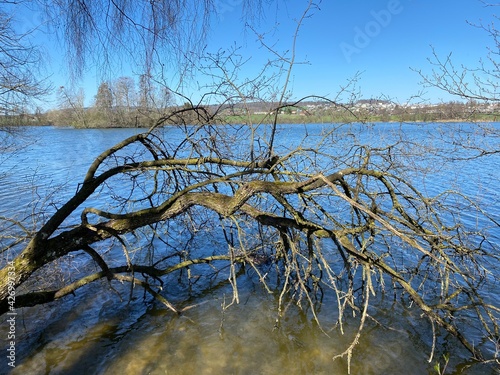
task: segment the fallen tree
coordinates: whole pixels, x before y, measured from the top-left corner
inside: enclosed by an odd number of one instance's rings
[[[46,303],[70,295],[83,286],[101,279],[117,280],[141,287],[174,312],[181,311],[162,294],[163,278],[168,274],[203,263],[230,269],[228,277],[235,289],[234,297],[237,302],[237,268],[247,264],[258,272],[258,260],[261,256],[273,263],[279,276],[280,314],[286,313],[286,296],[309,307],[315,317],[315,295],[326,287],[335,291],[337,298],[338,322],[341,327],[346,311],[360,311],[359,333],[343,354],[350,355],[363,327],[372,294],[392,293],[405,303],[414,303],[429,320],[454,336],[479,360],[495,359],[495,352],[486,357],[479,346],[466,335],[471,325],[482,332],[484,339],[494,343],[499,339],[498,306],[484,295],[485,286],[499,276],[490,274],[486,265],[498,262],[494,245],[480,233],[472,233],[452,215],[459,205],[447,203],[462,196],[449,192],[435,197],[426,197],[409,178],[410,164],[408,149],[415,146],[402,138],[380,148],[346,139],[342,126],[335,128],[313,147],[306,143],[283,154],[260,152],[261,157],[244,161],[246,152],[229,151],[234,143],[217,144],[229,137],[253,130],[241,126],[234,132],[223,126],[209,124],[213,120],[203,108],[191,108],[192,112],[205,117],[205,124],[184,127],[186,137],[179,142],[169,142],[167,129],[160,126],[178,118],[179,112],[163,118],[155,129],[131,137],[104,152],[94,161],[73,197],[63,205],[34,233],[28,233],[26,246],[17,238],[3,249],[4,254],[17,254],[0,272],[0,312],[9,312],[9,291],[17,287],[16,308]],[[139,239],[141,231],[149,228],[150,241],[157,239],[167,243],[172,222],[194,238],[200,229],[200,217],[208,230],[222,229],[227,247],[224,253],[199,255],[174,247],[146,257],[144,247],[130,256],[132,235]],[[66,284],[41,288],[39,283],[29,282],[52,267],[57,260],[77,252],[84,253],[98,265],[99,271],[89,272]],[[110,241],[123,248],[121,261],[104,250]],[[340,152],[324,153],[336,140],[340,143],[334,146],[352,144]],[[268,290],[269,277],[260,275],[261,282]],[[89,205],[98,197],[101,207]],[[182,259],[175,264],[170,263],[174,255]],[[15,281],[8,274],[15,268]]]
[[[460,211],[466,209],[492,227],[499,227],[498,221],[457,190],[431,195],[424,194],[421,181],[441,163],[464,155],[462,151],[478,151],[473,157],[488,157],[498,152],[496,142],[491,150],[471,141],[469,134],[461,129],[450,149],[442,150],[399,133],[390,139],[362,139],[362,125],[330,125],[322,134],[306,135],[300,143],[277,142],[279,112],[301,106],[302,101],[289,102],[288,84],[295,61],[295,43],[299,27],[313,5],[312,1],[297,24],[292,50],[280,54],[259,35],[260,43],[274,57],[252,78],[238,79],[238,70],[247,61],[234,50],[210,54],[200,64],[203,76],[214,80],[201,102],[219,102],[220,107],[205,108],[178,94],[185,102],[184,107],[164,116],[148,132],[132,136],[100,154],[90,166],[73,196],[60,206],[56,201],[28,225],[10,218],[3,221],[9,229],[2,231],[4,262],[0,274],[0,313],[6,313],[13,306],[11,292],[16,288],[15,309],[68,298],[84,286],[105,279],[112,290],[115,281],[129,283],[132,290],[139,286],[176,314],[183,309],[168,300],[164,287],[170,274],[208,264],[233,285],[233,302],[238,302],[238,273],[243,267],[252,266],[265,290],[278,295],[277,315],[284,316],[291,301],[306,309],[321,326],[317,310],[324,289],[334,294],[339,334],[348,314],[357,316],[358,330],[350,345],[338,354],[350,358],[365,325],[375,295],[390,295],[395,302],[416,307],[430,320],[434,345],[440,329],[454,336],[476,360],[498,361],[499,307],[491,293],[499,278],[498,244],[479,228],[472,228],[461,220]],[[44,279],[50,273],[63,273],[58,262],[65,260],[80,271],[55,281]],[[251,103],[257,101],[271,103],[260,123],[253,121]],[[194,240],[207,233],[217,238],[215,251],[199,248]],[[320,100],[361,120],[361,114],[352,112],[338,101],[309,96],[309,100]],[[241,125],[221,125],[228,114],[241,121]],[[273,273],[262,273],[259,264],[263,259],[272,265]],[[171,136],[169,128],[173,123],[183,136]],[[82,258],[98,267],[81,267]],[[443,136],[444,143],[455,139]],[[340,96],[351,90],[346,86]]]

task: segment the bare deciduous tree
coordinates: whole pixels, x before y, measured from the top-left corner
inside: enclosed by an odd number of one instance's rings
[[[219,52],[208,56],[206,70],[215,81],[207,95],[218,98],[219,106],[210,108],[185,97],[187,105],[163,116],[148,132],[130,137],[99,155],[90,166],[75,194],[34,231],[17,222],[18,231],[27,235],[5,240],[3,253],[13,255],[12,264],[15,269],[16,307],[33,306],[69,296],[83,286],[105,278],[112,287],[115,280],[143,288],[167,308],[178,314],[182,310],[166,298],[163,288],[167,274],[209,263],[216,274],[224,274],[234,288],[233,302],[238,302],[238,269],[252,267],[265,289],[277,295],[279,316],[284,316],[290,303],[304,306],[321,326],[317,313],[319,297],[326,289],[335,296],[339,332],[343,332],[344,319],[347,313],[358,316],[358,329],[350,344],[337,356],[350,358],[369,316],[369,309],[377,295],[390,295],[405,305],[415,305],[431,323],[433,338],[437,337],[437,326],[457,339],[476,360],[498,361],[499,304],[489,297],[488,289],[498,282],[498,274],[491,271],[499,266],[498,246],[481,231],[472,230],[460,220],[459,210],[465,205],[493,227],[500,224],[468,198],[452,190],[431,197],[424,194],[418,181],[426,171],[418,162],[423,157],[440,158],[439,150],[419,144],[401,135],[387,142],[364,141],[347,125],[335,125],[312,141],[307,137],[298,145],[277,145],[277,117],[280,109],[300,105],[301,100],[289,102],[287,86],[295,60],[295,46],[287,53],[273,52],[274,59],[253,79],[238,77],[239,61],[236,55]],[[84,254],[97,265],[98,271],[83,268],[74,281],[37,286],[37,277],[55,269],[54,262],[68,257],[74,253]],[[217,251],[207,253],[187,245],[204,231],[222,234]],[[70,13],[70,21],[92,28],[93,15],[106,1],[88,4],[83,15]],[[9,310],[8,266],[0,270],[0,313]],[[250,107],[257,98],[273,103],[263,121],[253,122]],[[110,6],[123,20],[141,31],[145,24],[134,21],[124,1],[121,8]],[[240,111],[243,124],[220,126],[227,109]],[[170,139],[167,125],[177,125],[183,136],[180,140]],[[271,264],[275,278],[261,272],[260,264],[263,259]],[[148,252],[140,240],[145,238],[149,244],[162,243],[164,248]],[[147,31],[156,30],[159,13],[147,16],[151,23]],[[297,23],[298,29],[315,4],[309,1],[309,7]],[[76,47],[85,50],[83,35],[76,35]],[[470,334],[471,327],[485,344],[480,346]],[[155,3],[151,3],[146,12],[157,12]],[[167,8],[161,14],[175,16]],[[322,99],[340,107],[334,100]],[[171,236],[174,229],[180,236]]]
[[[437,88],[458,98],[472,101],[489,102],[497,103],[500,99],[499,94],[499,66],[498,59],[500,52],[500,35],[494,21],[499,19],[497,15],[493,14],[493,21],[486,23],[482,21],[478,24],[473,20],[469,20],[471,26],[485,31],[490,38],[492,45],[486,48],[485,57],[480,59],[477,66],[465,66],[454,60],[451,51],[445,56],[441,57],[433,48],[432,56],[429,60],[430,64],[434,68],[432,74],[426,74],[418,70],[425,86]],[[495,7],[500,4],[495,4],[487,3],[481,0],[486,7]]]
[[[42,268],[74,252],[86,252],[102,270],[83,275],[74,282],[39,291],[26,290],[16,298],[16,307],[31,306],[67,296],[82,286],[100,279],[127,281],[143,287],[172,311],[180,311],[161,294],[162,276],[201,263],[230,263],[237,297],[236,269],[245,263],[258,270],[256,258],[263,257],[273,261],[281,274],[279,311],[286,312],[287,295],[314,309],[315,294],[322,288],[330,288],[337,293],[340,325],[345,313],[352,310],[361,312],[360,331],[366,318],[371,298],[382,285],[387,285],[380,293],[392,293],[417,305],[430,320],[457,338],[476,359],[484,359],[479,347],[465,335],[463,328],[472,325],[493,342],[498,336],[498,307],[481,292],[491,276],[483,266],[498,262],[497,248],[479,233],[471,233],[459,222],[450,222],[450,203],[461,196],[450,193],[428,198],[405,176],[410,157],[407,153],[408,142],[399,141],[381,148],[356,143],[337,155],[324,154],[324,149],[333,145],[338,149],[346,142],[335,139],[343,132],[340,126],[313,147],[301,146],[286,153],[252,162],[246,161],[247,153],[223,152],[224,147],[214,147],[213,142],[225,145],[229,150],[234,143],[223,143],[221,128],[209,126],[213,119],[204,112],[199,116],[208,116],[203,127],[186,127],[186,139],[178,144],[171,143],[159,133],[152,131],[129,138],[100,155],[90,167],[76,194],[56,212],[33,236],[14,260],[17,275],[16,286],[20,287]],[[169,226],[192,222],[192,228],[184,227],[194,237],[201,219],[214,230],[222,226],[227,232],[227,252],[197,257],[184,253],[182,262],[172,265],[168,260],[181,254],[176,250],[159,253],[152,259],[136,253],[132,262],[130,255],[131,232],[138,239],[146,234],[165,242]],[[102,205],[114,209],[94,207],[76,210],[98,191],[115,200]],[[116,264],[117,259],[97,250],[110,241],[123,246],[123,264]],[[8,311],[7,267],[0,271],[1,312]],[[65,230],[66,222],[77,214],[81,222]],[[271,290],[270,281],[263,276],[261,281]],[[334,251],[326,250],[325,241],[330,241]],[[126,150],[130,147],[137,149],[132,157]],[[266,138],[256,137],[255,142],[269,142]],[[226,129],[222,132],[226,138],[232,133]],[[174,112],[166,121],[180,115]],[[346,354],[352,352],[353,346],[346,349]],[[129,191],[121,192],[126,183]],[[132,205],[126,197],[134,197]],[[324,160],[312,164],[310,160]]]
[[[136,95],[135,84],[134,80],[130,77],[120,77],[113,83],[113,92],[116,106],[123,109],[127,112],[131,112],[136,104]]]
[[[61,123],[78,127],[88,127],[88,118],[85,108],[85,102],[84,104],[85,97],[83,89],[81,88],[76,91],[71,90],[61,85],[57,92],[58,100],[58,111],[51,115],[52,116],[51,120],[55,120],[57,123]]]
[[[36,46],[31,45],[28,40],[29,34],[18,34],[13,27],[13,18],[2,10],[0,10],[0,111],[2,115],[15,115],[21,113],[26,113],[29,108],[35,99],[43,97],[47,92],[46,84],[39,77],[39,68],[41,64],[41,56]]]
[[[478,24],[473,20],[469,21],[470,25],[483,31],[490,37],[491,45],[486,48],[485,56],[479,60],[476,66],[466,66],[454,60],[452,52],[443,57],[433,49],[432,56],[429,61],[433,69],[431,74],[426,74],[421,70],[416,70],[422,78],[423,85],[428,88],[436,88],[453,96],[458,100],[467,102],[467,111],[472,115],[478,112],[486,118],[490,117],[494,121],[499,110],[500,90],[499,58],[500,54],[500,33],[494,23],[499,17],[493,13],[491,22],[482,21]],[[496,144],[481,145],[475,144],[471,145],[467,138],[469,132],[461,132],[454,135],[450,142],[469,149],[476,148],[475,157],[500,153],[500,147]],[[497,140],[500,136],[498,129],[486,123],[477,126]],[[500,4],[481,1],[485,6],[494,9]]]
[[[72,1],[65,0],[56,0],[49,5],[41,2],[55,23],[61,23],[57,29],[61,29],[67,46],[69,59],[72,63],[71,67],[76,75],[81,74],[87,61],[93,59],[103,66],[108,66],[112,64],[117,54],[135,60],[138,66],[143,66],[146,73],[151,72],[151,67],[159,62],[173,64],[183,71],[188,71],[197,53],[203,49],[203,43],[211,20],[220,10],[219,2],[214,0],[195,1],[191,0],[171,1],[142,1],[131,2],[124,0]],[[242,4],[245,12],[257,14],[263,0],[255,1],[244,0]],[[231,5],[231,10],[236,7]]]

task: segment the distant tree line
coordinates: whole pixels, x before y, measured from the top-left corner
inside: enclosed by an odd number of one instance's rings
[[[132,77],[120,77],[115,80],[101,82],[95,95],[91,106],[85,106],[85,93],[83,89],[74,90],[63,86],[59,87],[57,94],[58,105],[56,110],[50,110],[47,114],[46,121],[51,124],[58,125],[65,125],[84,128],[99,127],[151,127],[165,111],[167,107],[172,105],[172,94],[168,88],[153,81],[150,75],[141,74],[137,84]]]

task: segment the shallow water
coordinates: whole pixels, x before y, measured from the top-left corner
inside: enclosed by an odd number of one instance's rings
[[[90,296],[79,302],[77,311],[68,310],[37,332],[29,329],[34,351],[20,361],[13,374],[63,373],[68,374],[256,374],[344,374],[347,370],[347,359],[332,360],[334,356],[349,345],[357,325],[346,322],[343,336],[337,327],[324,323],[321,330],[309,316],[295,307],[290,308],[286,316],[277,323],[276,298],[259,289],[242,293],[243,302],[223,310],[222,305],[230,301],[230,288],[223,288],[222,295],[214,295],[197,301],[198,305],[177,316],[170,312],[153,308],[138,314],[139,305],[128,307]],[[425,344],[414,338],[405,330],[388,329],[371,321],[366,328],[351,363],[352,374],[408,373],[413,374],[427,373],[429,367]],[[396,311],[387,311],[379,319],[390,319]],[[322,311],[322,320],[328,322],[328,311]],[[98,320],[92,317],[100,308],[101,314]]]

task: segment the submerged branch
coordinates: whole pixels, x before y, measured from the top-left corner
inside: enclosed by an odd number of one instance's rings
[[[147,266],[136,264],[109,268],[99,255],[93,250],[86,250],[86,252],[92,253],[92,257],[99,265],[104,270],[85,276],[70,284],[55,290],[24,293],[16,296],[16,308],[34,306],[54,301],[75,292],[82,287],[104,278],[111,280],[125,281],[138,285],[142,287],[155,298],[171,310],[177,313],[180,312],[160,294],[154,290],[150,284],[135,277],[123,275],[129,273],[133,270],[139,274],[148,275],[155,278],[161,277],[190,266],[198,264],[208,264],[216,261],[237,262],[241,263],[245,261],[244,257],[231,258],[230,256],[213,256],[188,260],[176,264],[176,265],[162,269],[151,266]],[[7,313],[9,306],[6,299],[0,303],[0,314]]]
[[[408,181],[392,172],[393,161],[389,158],[391,168],[382,168],[371,162],[372,153],[392,152],[388,149],[369,150],[360,146],[359,162],[327,174],[298,172],[292,167],[294,158],[302,157],[300,152],[264,160],[247,162],[218,157],[165,158],[166,152],[158,151],[148,136],[140,135],[131,137],[100,155],[91,166],[76,194],[47,221],[13,260],[16,276],[9,279],[7,266],[0,270],[0,313],[8,312],[9,288],[21,286],[43,267],[73,252],[82,250],[89,254],[101,270],[82,277],[73,283],[52,290],[27,292],[17,296],[16,307],[27,307],[60,299],[93,282],[105,278],[141,286],[168,309],[179,312],[154,286],[138,276],[149,277],[162,283],[162,277],[178,270],[190,270],[191,266],[222,261],[230,265],[231,273],[228,277],[233,287],[238,288],[233,264],[248,262],[255,268],[260,280],[268,290],[267,282],[245,250],[246,242],[255,242],[253,224],[262,235],[258,247],[265,250],[283,278],[279,295],[280,314],[287,294],[309,305],[313,316],[320,325],[313,296],[322,283],[336,292],[340,328],[347,308],[364,311],[358,332],[362,330],[371,294],[375,294],[370,272],[378,272],[382,283],[384,277],[391,280],[396,294],[403,292],[431,320],[458,339],[479,360],[484,356],[462,332],[452,314],[475,313],[483,330],[490,339],[498,332],[497,308],[482,298],[476,287],[483,281],[472,270],[479,252],[468,248],[457,225],[445,226],[439,215],[439,202],[435,199],[427,199]],[[237,233],[225,233],[229,254],[189,258],[180,249],[148,264],[134,261],[125,238],[147,228],[154,229],[153,240],[171,236],[169,225],[179,228],[192,239],[196,237],[199,229],[193,223],[206,216],[218,217],[219,224],[229,219]],[[69,228],[62,227],[63,222],[91,197],[116,177],[126,178],[132,185],[128,198],[114,205],[115,210],[90,207],[80,209],[80,223]],[[98,251],[91,245],[114,239],[121,245],[127,266],[109,267],[113,259],[106,259],[105,253]],[[120,165],[118,153],[128,146],[137,142],[153,160],[126,159]],[[139,181],[150,172],[153,176],[155,186],[150,190]],[[321,241],[331,241],[338,254],[325,254]],[[144,195],[143,204],[133,205],[130,198],[139,191]],[[162,261],[177,255],[181,259],[173,265],[166,266]],[[359,333],[345,353],[349,357],[359,337]],[[362,309],[356,303],[356,292],[362,292]],[[332,266],[329,259],[338,255],[340,263]],[[364,276],[360,278],[355,271],[361,266]],[[212,231],[218,225],[206,219]],[[411,259],[407,265],[397,257]],[[346,282],[346,290],[342,290],[338,283]],[[155,228],[165,226],[165,234]]]

